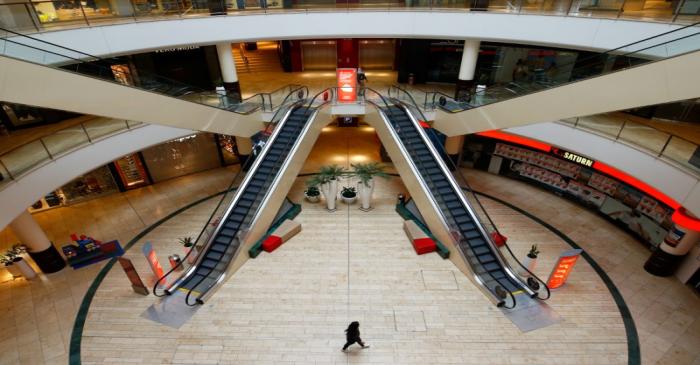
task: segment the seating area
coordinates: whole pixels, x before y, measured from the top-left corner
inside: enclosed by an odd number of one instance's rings
[[[285,242],[286,242],[301,231],[301,224],[297,222],[287,219],[268,236],[262,243],[262,249],[266,252],[271,253]]]
[[[437,246],[434,240],[428,236],[428,234],[421,229],[413,220],[406,220],[403,225],[404,231],[408,237],[412,244],[414,249],[418,255],[422,255],[428,253],[437,251]]]

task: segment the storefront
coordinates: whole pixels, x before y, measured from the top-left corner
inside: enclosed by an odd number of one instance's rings
[[[582,155],[552,147],[550,151],[542,151],[529,147],[480,136],[468,136],[465,141],[463,155],[463,165],[469,166],[526,182],[548,190],[557,195],[570,199],[595,211],[650,246],[656,247],[660,244],[673,225],[671,218],[674,210],[660,201],[629,185],[603,173],[595,168],[595,161]]]
[[[79,114],[72,113],[63,111],[20,104],[5,102],[0,102],[0,125],[5,129],[11,131],[20,129],[33,127],[45,124],[55,123],[80,116]]]
[[[205,133],[201,133],[184,137],[155,146],[141,151],[143,156],[146,168],[150,175],[154,183],[177,177],[222,166],[218,145],[213,134]]]

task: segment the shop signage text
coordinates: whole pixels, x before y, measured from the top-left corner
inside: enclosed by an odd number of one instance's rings
[[[551,289],[555,289],[561,287],[566,281],[570,273],[579,257],[582,250],[580,249],[575,249],[563,252],[562,252],[547,281],[547,286]]]
[[[568,160],[588,167],[592,167],[594,161],[588,158],[566,151],[556,148],[552,148],[552,153],[562,157]]]
[[[183,46],[185,47],[180,47],[164,49],[156,50],[155,53],[162,53],[171,52],[184,51],[197,49],[200,47],[198,46]]]

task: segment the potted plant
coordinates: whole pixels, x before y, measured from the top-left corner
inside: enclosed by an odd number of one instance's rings
[[[341,196],[343,200],[346,204],[351,204],[356,200],[357,194],[356,188],[352,187],[343,187],[341,191]]]
[[[317,186],[310,186],[305,190],[304,195],[308,202],[314,203],[318,202],[320,199],[320,192]]]
[[[0,260],[12,275],[14,277],[23,276],[27,279],[32,279],[36,277],[36,273],[33,269],[20,255],[26,252],[26,247],[19,244],[14,244],[4,255],[0,256]]]
[[[357,189],[359,193],[361,205],[360,210],[367,211],[371,210],[371,199],[374,188],[374,177],[377,176],[388,179],[389,175],[384,172],[385,167],[381,163],[373,162],[365,163],[352,164],[353,169],[353,173],[359,180]]]
[[[187,258],[187,262],[191,264],[194,264],[197,256],[197,250],[192,237],[190,236],[186,236],[188,237],[183,237],[179,238],[179,242],[182,244],[185,249],[185,254]]]
[[[336,200],[338,192],[338,178],[345,174],[344,168],[334,164],[321,167],[318,174],[311,179],[309,185],[312,186],[319,186],[321,193],[325,196],[327,206],[327,210],[332,212],[336,210]]]
[[[522,264],[529,272],[533,272],[535,268],[538,255],[540,252],[536,244],[533,244],[525,259]],[[528,276],[530,275],[526,270],[521,270],[521,274],[524,276]]]

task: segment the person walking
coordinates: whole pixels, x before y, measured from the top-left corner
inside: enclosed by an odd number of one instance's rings
[[[369,348],[369,345],[367,345],[361,340],[360,335],[359,326],[359,322],[353,320],[345,331],[346,333],[346,343],[342,349],[343,352],[346,352],[348,347],[357,342],[363,348]]]

